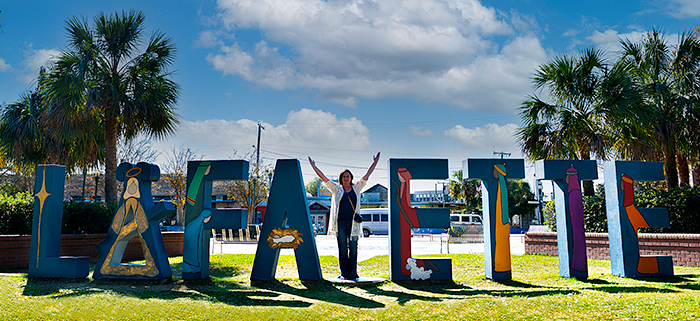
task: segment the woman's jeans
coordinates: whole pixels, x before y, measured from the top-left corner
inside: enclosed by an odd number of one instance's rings
[[[339,250],[339,263],[342,277],[346,279],[355,279],[359,277],[357,273],[357,252],[358,236],[352,237],[351,233],[353,221],[338,221],[337,241]]]

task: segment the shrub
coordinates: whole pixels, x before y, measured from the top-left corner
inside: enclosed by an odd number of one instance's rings
[[[669,216],[669,228],[642,228],[639,232],[646,233],[700,233],[700,227],[697,223],[700,219],[700,187],[694,187],[684,186],[667,191],[661,187],[648,184],[635,185],[635,201],[638,208],[652,207],[667,208]],[[603,185],[598,185],[594,196],[584,196],[583,199],[585,232],[594,232],[607,233],[607,219],[604,190]],[[547,223],[555,232],[556,218],[552,215],[547,217]]]
[[[542,213],[544,218],[544,224],[548,226],[548,230],[551,231],[555,232],[557,231],[556,222],[556,215],[555,202],[556,201],[552,200],[551,201],[547,201],[544,205],[542,209]]]
[[[607,233],[607,220],[604,185],[600,184],[596,186],[594,195],[590,196],[584,196],[583,199],[584,223],[584,229],[586,232],[597,233]]]
[[[31,234],[32,230],[32,221],[34,201],[34,197],[28,192],[20,192],[9,195],[0,195],[0,234],[18,234],[20,235]]]
[[[63,207],[63,217],[62,234],[100,234],[107,233],[116,210],[116,205],[112,206],[106,205],[102,203],[88,203],[66,202]]]
[[[700,187],[680,186],[669,191],[661,190],[651,190],[640,193],[636,197],[637,207],[667,207],[669,214],[669,228],[645,228],[641,230],[645,232],[664,233],[700,233],[700,227],[697,223],[700,219]]]
[[[61,232],[64,234],[80,234],[84,233],[97,234],[107,233],[117,207],[98,203],[79,203],[71,202],[63,204],[63,219]],[[20,192],[8,195],[0,194],[0,234],[5,235],[17,234],[22,235],[27,235],[32,233],[32,228],[34,204],[34,196],[29,192]]]

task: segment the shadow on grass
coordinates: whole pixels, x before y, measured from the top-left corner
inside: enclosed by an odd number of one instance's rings
[[[312,282],[302,281],[302,285],[306,288],[296,288],[276,280],[266,282],[254,282],[252,286],[274,292],[279,292],[316,300],[348,306],[359,308],[382,308],[386,306],[382,303],[356,296],[340,290],[327,281],[322,281]]]
[[[399,305],[403,305],[413,300],[430,301],[437,302],[442,300],[441,298],[428,296],[418,295],[418,294],[401,291],[393,291],[375,287],[367,289],[367,292],[374,295],[392,297],[396,298]]]
[[[592,279],[576,278],[579,282],[591,284],[611,284],[609,281],[601,279]]]
[[[567,289],[528,290],[512,290],[508,289],[502,290],[481,290],[462,285],[452,282],[430,283],[420,282],[394,282],[398,285],[410,290],[418,291],[422,291],[445,295],[449,297],[453,296],[464,297],[483,295],[501,297],[535,297],[552,295],[571,294],[579,294],[579,290]],[[542,288],[542,287],[511,280],[500,280],[495,283],[527,289],[534,288]],[[439,298],[429,297],[433,300],[440,300]],[[395,292],[401,294],[407,294],[404,292]]]
[[[642,277],[634,278],[635,280],[651,282],[658,283],[671,283],[669,284],[687,282],[695,277],[673,275],[675,276],[662,276],[646,277]]]
[[[115,280],[115,279],[91,281],[87,279],[76,280],[64,279],[43,279],[29,278],[23,292],[24,296],[50,296],[54,298],[69,297],[75,297],[93,294],[108,293],[143,299],[155,299],[170,300],[183,298],[193,300],[200,300],[220,302],[231,305],[248,306],[272,306],[295,307],[309,307],[311,303],[295,300],[276,300],[272,299],[281,296],[277,293],[251,289],[234,282],[212,281],[208,280],[192,282],[172,281],[168,280],[154,281]]]
[[[513,287],[522,288],[544,288],[541,286],[525,283],[518,281],[510,279],[511,280],[492,280],[493,282],[498,283],[502,285]]]
[[[700,289],[700,284],[683,284],[675,286],[682,289],[699,291]]]
[[[637,286],[628,287],[620,285],[613,286],[609,286],[591,287],[586,289],[604,292],[613,294],[618,293],[652,293],[650,292],[659,293],[675,293],[680,292],[676,290],[653,287]]]

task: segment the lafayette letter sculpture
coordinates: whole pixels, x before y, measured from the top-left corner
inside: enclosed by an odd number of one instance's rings
[[[98,244],[97,248],[100,254],[97,261],[93,275],[94,279],[109,278],[134,279],[157,279],[170,278],[172,275],[159,224],[160,219],[175,212],[172,202],[160,202],[154,206],[153,198],[151,192],[151,182],[159,180],[160,174],[159,168],[155,165],[142,162],[135,165],[128,163],[122,163],[117,169],[117,180],[124,182],[123,192],[119,200],[119,205],[105,239]],[[123,263],[122,259],[129,240],[138,235],[145,260],[144,264]]]
[[[100,254],[95,267],[93,278],[161,279],[171,277],[171,272],[158,222],[161,218],[175,211],[171,203],[160,203],[154,207],[150,182],[158,180],[160,173],[157,166],[145,163],[132,164],[122,163],[117,170],[117,178],[125,183],[118,208],[106,238],[97,245]],[[606,202],[612,274],[624,277],[673,275],[672,256],[640,256],[637,233],[640,227],[668,227],[667,209],[636,208],[633,185],[635,180],[663,180],[663,171],[661,162],[615,162],[604,162]],[[389,268],[392,280],[452,280],[452,267],[450,258],[412,258],[410,238],[412,228],[449,228],[449,209],[413,208],[410,201],[410,179],[447,179],[448,164],[446,159],[390,159],[388,163],[390,186]],[[294,248],[301,280],[322,280],[322,275],[298,160],[278,160],[250,280],[267,281],[274,279],[280,248]],[[186,220],[183,254],[183,280],[208,278],[210,230],[216,228],[245,228],[247,209],[214,209],[211,204],[212,182],[216,180],[248,179],[248,162],[239,160],[219,161],[189,161],[188,166]],[[65,167],[56,165],[40,165],[37,169],[35,188],[35,202],[30,256],[29,277],[76,278],[87,277],[89,270],[89,257],[60,257],[60,233]],[[482,180],[485,274],[489,279],[511,279],[508,202],[506,179],[520,179],[524,177],[524,161],[520,159],[467,159],[462,163],[466,177]],[[596,179],[596,170],[594,161],[537,161],[537,178],[554,180],[557,216],[560,265],[560,275],[567,277],[586,278],[587,273],[580,179]],[[122,263],[122,258],[128,241],[138,235],[145,260],[143,264]]]
[[[542,180],[553,180],[554,200],[555,200],[560,276],[565,277],[571,277],[584,279],[588,277],[586,246],[586,241],[584,227],[583,206],[580,179],[597,179],[597,170],[596,161],[592,160],[541,160],[536,162],[536,178]]]
[[[450,258],[413,258],[411,254],[411,228],[449,228],[449,208],[415,208],[411,206],[410,197],[410,179],[448,179],[448,163],[446,159],[389,159],[390,182],[390,207],[389,247],[390,255],[389,259],[391,279],[395,281],[408,280],[452,280],[452,267]]]
[[[30,250],[30,259],[28,277],[51,278],[82,278],[87,277],[89,270],[89,257],[80,257],[60,256],[60,249],[65,173],[65,167],[57,165],[39,165],[37,169],[34,192],[35,199]]]

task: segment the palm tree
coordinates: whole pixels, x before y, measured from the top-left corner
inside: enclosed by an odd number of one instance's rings
[[[28,169],[44,161],[61,164],[66,162],[65,158],[61,160],[60,150],[63,149],[57,144],[52,144],[47,141],[43,124],[45,107],[42,104],[39,94],[30,92],[26,94],[22,94],[17,102],[8,105],[4,107],[0,116],[0,146],[6,159],[17,165],[23,165]]]
[[[71,117],[81,113],[98,115],[103,127],[105,152],[105,198],[109,204],[117,201],[116,167],[117,141],[120,137],[131,139],[140,133],[144,133],[152,137],[161,138],[173,133],[178,121],[174,106],[179,95],[179,85],[172,81],[166,68],[174,61],[175,47],[171,39],[159,32],[153,33],[143,52],[138,53],[143,35],[145,17],[143,13],[132,10],[108,16],[101,12],[94,19],[94,27],[90,27],[87,21],[74,17],[68,20],[66,27],[69,37],[69,47],[51,67],[47,76],[41,84],[48,100],[55,103],[65,117],[58,121],[70,121]]]
[[[635,134],[639,141],[647,141],[648,155],[657,155],[656,159],[662,159],[664,163],[665,180],[668,188],[678,187],[679,183],[678,168],[682,174],[681,182],[688,183],[688,172],[687,155],[698,151],[690,140],[697,129],[696,121],[700,114],[698,102],[700,55],[700,43],[694,33],[685,33],[681,35],[678,46],[674,49],[668,44],[662,32],[655,29],[644,35],[640,42],[635,43],[627,39],[621,41],[622,50],[619,64],[626,65],[638,87],[642,98],[640,109],[645,117],[639,117],[643,122],[642,131]]]
[[[97,165],[103,153],[102,139],[98,135],[101,122],[88,114],[82,114],[70,117],[69,121],[59,125],[59,120],[67,116],[58,114],[58,108],[51,108],[52,102],[45,99],[39,87],[36,91],[22,94],[18,101],[4,107],[0,113],[0,149],[5,159],[7,159],[14,169],[22,171],[33,171],[36,165],[43,163],[61,164],[67,167],[70,173],[78,166],[86,169]],[[39,74],[39,83],[45,75],[43,67]]]
[[[608,127],[612,119],[628,108],[634,92],[624,70],[619,66],[609,67],[604,61],[602,52],[594,49],[586,49],[578,55],[557,57],[551,62],[541,65],[533,77],[533,84],[536,90],[545,90],[552,102],[546,101],[533,94],[520,106],[520,114],[524,124],[516,133],[523,151],[530,160],[545,159],[580,159],[587,160],[594,156],[600,159],[606,159],[610,148],[613,144]],[[584,181],[584,195],[592,195],[594,191],[592,181]]]
[[[463,171],[460,169],[452,173],[453,177],[457,180],[449,180],[449,195],[455,199],[461,200],[466,205],[468,210],[471,203],[471,201],[476,198],[480,196],[480,184],[478,180],[464,179],[463,176]]]

